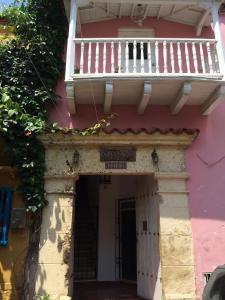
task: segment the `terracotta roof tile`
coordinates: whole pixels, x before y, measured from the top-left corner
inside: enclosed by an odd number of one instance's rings
[[[139,134],[143,132],[144,133],[149,134],[153,134],[157,132],[161,133],[162,134],[166,134],[171,133],[176,134],[180,134],[184,133],[192,135],[194,134],[198,134],[199,133],[199,129],[180,128],[167,128],[163,129],[159,128],[127,128],[123,129],[115,128],[105,128],[104,127],[103,132],[110,134],[115,133],[124,134],[128,133]]]

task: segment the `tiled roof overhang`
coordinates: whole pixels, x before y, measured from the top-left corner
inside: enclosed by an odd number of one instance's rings
[[[143,133],[148,134],[152,134],[157,133],[166,134],[170,133],[175,134],[181,134],[185,133],[187,134],[194,135],[199,133],[199,129],[180,128],[163,128],[165,129],[160,128],[156,128],[152,127],[154,128],[126,128],[122,129],[116,128],[105,128],[104,127],[103,132],[109,134],[118,133],[123,135],[124,134],[130,133],[133,134],[139,134]]]

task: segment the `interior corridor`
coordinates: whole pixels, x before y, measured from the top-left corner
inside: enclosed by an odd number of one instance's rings
[[[158,204],[154,197],[155,182],[152,176],[117,176],[81,176],[76,187],[76,197],[74,243],[74,300],[117,300],[122,299],[126,300],[153,299],[155,294],[160,287],[157,280],[159,268],[159,246],[158,223]]]

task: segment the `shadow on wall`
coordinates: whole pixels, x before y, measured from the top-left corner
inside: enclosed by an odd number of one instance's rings
[[[49,203],[48,208],[43,210],[42,222],[41,228],[39,254],[38,263],[34,264],[31,276],[35,286],[31,287],[35,290],[35,295],[42,297],[48,294],[53,295],[62,294],[66,286],[70,285],[70,281],[72,280],[72,276],[69,272],[73,270],[69,268],[71,258],[69,254],[73,252],[71,249],[71,233],[68,229],[71,218],[68,214],[72,213],[72,203],[68,202],[62,196],[62,198],[49,195],[48,198]],[[58,276],[62,277],[62,272],[64,275],[64,280],[57,281],[57,286],[52,279]]]

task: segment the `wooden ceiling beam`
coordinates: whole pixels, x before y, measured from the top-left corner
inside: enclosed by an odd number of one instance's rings
[[[107,15],[110,15],[110,3],[111,2],[107,1]]]
[[[143,17],[145,19],[147,17],[150,5],[148,4],[147,3]]]
[[[156,5],[195,5],[199,6],[199,0],[151,0],[151,4]],[[137,5],[138,4],[149,4],[149,0],[132,0],[134,1],[128,0],[110,0],[110,3],[118,4],[119,3],[130,4],[132,3]],[[106,3],[107,0],[92,0],[92,2],[105,3]],[[204,4],[206,5],[211,3],[211,0],[204,0]],[[81,3],[82,1],[83,0],[78,0],[78,6],[80,1]]]
[[[136,6],[137,5],[133,3],[132,6],[131,15],[129,16],[133,17],[134,15],[135,10]]]
[[[163,5],[160,5],[157,16],[158,21],[159,20],[161,15],[159,14],[161,14],[162,6]]]
[[[203,27],[206,21],[210,14],[210,9],[207,9],[202,15],[198,22],[198,24],[196,26],[196,36],[200,36],[202,32]]]
[[[123,9],[122,5],[123,7],[122,3],[120,3],[119,10],[119,18],[121,18],[122,14],[122,7]]]

